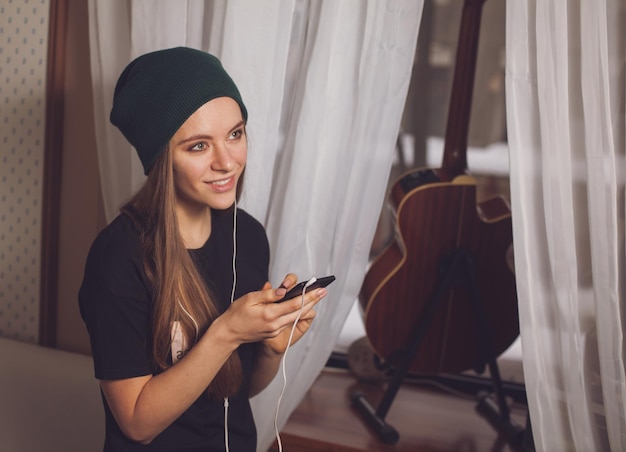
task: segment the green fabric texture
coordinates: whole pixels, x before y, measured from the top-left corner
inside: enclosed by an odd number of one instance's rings
[[[187,119],[199,108],[210,100],[220,97],[230,97],[239,104],[244,121],[247,121],[247,111],[236,85],[224,69],[218,58],[200,50],[184,47],[177,47],[148,53],[138,57],[125,68],[119,78],[114,91],[113,107],[110,116],[111,123],[117,126],[132,146],[136,149],[146,175],[171,138]]]

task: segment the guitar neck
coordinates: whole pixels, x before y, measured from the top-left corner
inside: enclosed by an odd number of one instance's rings
[[[455,69],[449,107],[442,166],[440,171],[442,179],[451,180],[458,176],[467,172],[467,143],[471,110],[477,56],[480,31],[480,26],[483,4],[485,0],[465,0],[463,8],[456,55]]]

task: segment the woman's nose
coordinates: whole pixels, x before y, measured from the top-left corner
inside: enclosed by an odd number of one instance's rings
[[[222,171],[226,172],[232,170],[234,164],[234,160],[231,155],[226,145],[220,145],[215,147],[214,158],[211,166],[213,170],[218,171]]]

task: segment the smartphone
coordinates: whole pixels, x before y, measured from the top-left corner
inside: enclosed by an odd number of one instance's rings
[[[286,295],[281,299],[276,302],[279,303],[298,296],[301,296],[304,287],[308,281],[300,282],[286,293]],[[316,279],[314,283],[307,287],[306,292],[308,292],[313,289],[326,287],[330,284],[336,279],[334,275],[322,277]]]

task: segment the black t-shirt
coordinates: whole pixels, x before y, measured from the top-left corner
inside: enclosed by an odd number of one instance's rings
[[[123,379],[159,373],[152,360],[150,336],[151,322],[152,291],[143,269],[142,254],[138,233],[130,218],[122,213],[102,231],[92,245],[87,259],[83,281],[79,294],[80,311],[89,332],[96,378],[102,380]],[[115,421],[104,397],[106,428],[104,451],[224,451],[224,401],[211,401],[203,394],[191,407],[147,446],[141,445],[126,438]],[[233,278],[233,209],[222,212],[213,212],[211,236],[202,248],[189,251],[212,293],[217,297],[218,308],[223,312],[229,307]],[[249,292],[259,290],[268,279],[269,247],[265,232],[261,224],[244,211],[237,210],[236,287],[235,299]],[[238,350],[243,369],[243,382],[238,394],[229,398],[229,448],[234,451],[254,451],[256,447],[256,431],[248,398],[250,378],[255,358],[256,344],[243,344]]]

